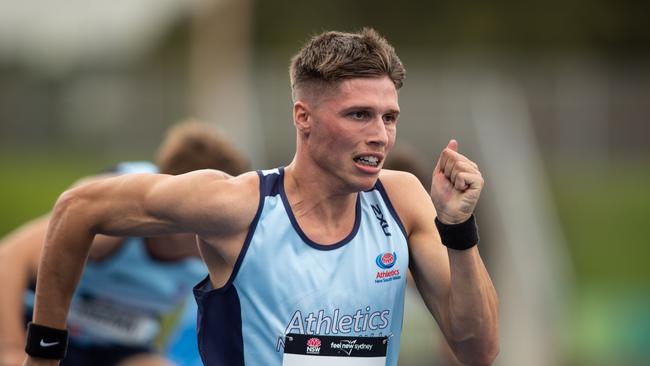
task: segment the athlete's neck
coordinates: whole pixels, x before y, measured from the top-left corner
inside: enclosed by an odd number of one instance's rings
[[[311,239],[322,244],[335,243],[346,237],[351,231],[354,225],[356,212],[356,202],[358,193],[340,192],[332,189],[332,185],[326,183],[316,175],[303,174],[295,165],[295,161],[285,168],[284,185],[285,192],[293,213],[302,229]]]

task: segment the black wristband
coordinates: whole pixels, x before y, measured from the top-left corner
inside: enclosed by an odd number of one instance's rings
[[[464,250],[469,249],[479,243],[478,227],[475,221],[474,215],[471,215],[469,219],[462,223],[456,224],[444,224],[436,217],[434,221],[440,235],[443,245],[451,249],[458,250]]]
[[[29,321],[27,331],[27,336],[25,352],[31,356],[40,358],[60,360],[64,358],[66,354],[68,342],[68,331],[35,324]]]

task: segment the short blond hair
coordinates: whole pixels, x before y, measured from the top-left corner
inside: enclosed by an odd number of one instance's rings
[[[250,166],[249,159],[234,146],[223,134],[213,127],[194,119],[188,119],[173,126],[167,131],[165,139],[157,151],[156,163],[161,173],[176,175],[200,169],[217,169],[236,176],[249,170]]]

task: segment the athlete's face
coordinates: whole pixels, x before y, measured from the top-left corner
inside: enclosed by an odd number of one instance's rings
[[[367,190],[374,186],[386,156],[394,145],[396,134],[396,125],[399,113],[398,96],[393,82],[387,77],[379,78],[358,78],[346,80],[317,98],[317,102],[310,106],[310,119],[307,143],[309,154],[320,169],[337,178],[354,191]]]

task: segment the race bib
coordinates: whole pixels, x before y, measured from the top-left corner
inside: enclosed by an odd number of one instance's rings
[[[356,337],[291,334],[286,334],[282,366],[385,366],[388,341],[388,337]]]
[[[156,318],[150,314],[135,309],[131,309],[104,300],[83,298],[78,298],[71,307],[68,324],[72,334],[77,333],[83,336],[85,341],[105,343],[107,342],[128,345],[148,345],[154,340],[160,329],[160,325]]]

